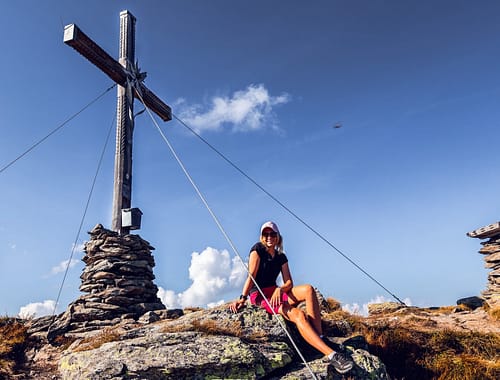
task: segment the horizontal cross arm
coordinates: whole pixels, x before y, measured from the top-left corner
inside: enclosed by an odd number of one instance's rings
[[[146,106],[154,112],[164,121],[168,121],[172,120],[172,112],[170,106],[167,105],[142,83],[138,84],[140,85],[141,96]],[[138,98],[137,94],[134,95]]]
[[[101,48],[91,39],[86,35],[74,24],[70,24],[65,27],[64,34],[64,43],[72,47],[111,78],[115,82],[122,86],[127,86],[127,73],[124,67]],[[164,121],[168,121],[172,119],[171,108],[159,98],[140,81],[139,85],[145,105],[154,112]]]
[[[100,69],[106,74],[115,82],[122,86],[126,86],[127,77],[126,73],[122,65],[114,59],[85,34],[81,30],[78,26],[74,24],[65,26],[64,35],[64,43],[72,47]]]

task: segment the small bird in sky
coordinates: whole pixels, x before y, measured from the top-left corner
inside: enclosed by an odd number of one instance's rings
[[[337,122],[332,126],[334,129],[338,129],[342,127],[342,123],[341,122]]]

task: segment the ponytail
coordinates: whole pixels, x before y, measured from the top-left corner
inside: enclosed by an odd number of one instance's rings
[[[283,238],[281,234],[278,234],[279,238],[278,244],[276,246],[277,252],[278,254],[282,254],[284,253],[283,244]]]

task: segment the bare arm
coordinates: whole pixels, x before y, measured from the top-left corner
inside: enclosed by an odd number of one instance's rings
[[[254,279],[257,274],[258,269],[260,261],[260,257],[256,251],[251,251],[250,255],[248,267],[249,274],[247,278],[243,287],[242,294],[244,296],[248,296],[253,283],[252,276]],[[245,304],[245,299],[239,299],[230,304],[231,311],[236,312]]]
[[[250,254],[249,262],[248,266],[249,274],[245,282],[242,293],[243,295],[248,296],[249,292],[252,287],[253,283],[252,277],[255,278],[257,274],[258,269],[260,262],[260,258],[257,252],[253,250]]]
[[[287,292],[291,290],[293,286],[293,282],[289,268],[288,263],[288,262],[284,264],[283,263],[281,271],[284,284],[281,286],[281,290],[286,293]]]

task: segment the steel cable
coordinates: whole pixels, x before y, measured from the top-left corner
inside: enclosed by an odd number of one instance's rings
[[[381,288],[395,299],[402,305],[407,306],[404,302],[380,282],[371,275],[364,269],[338,248],[334,245],[326,238],[306,222],[293,211],[251,177],[247,174],[216,148],[194,130],[181,119],[174,114],[173,117],[217,154],[231,166],[279,205],[303,225],[312,232],[329,246],[342,256]]]
[[[313,379],[317,380],[316,376],[307,362],[282,321],[278,316],[270,304],[259,285],[256,282],[239,252],[210,206],[191,176],[170,142],[157,123],[148,107],[145,104],[140,93],[136,90],[139,99],[145,107],[147,112],[160,134],[162,138],[167,145],[170,151],[181,168],[186,177],[193,187],[198,196],[201,200],[217,226],[235,254],[236,254],[246,271],[251,278],[259,292],[272,311],[275,319],[288,337],[297,353],[309,371]]]
[[[104,145],[101,152],[97,167],[95,172],[90,190],[87,199],[84,209],[72,248],[69,259],[68,259],[62,281],[60,286],[58,292],[53,311],[51,315],[52,318],[51,323],[49,326],[48,333],[50,332],[50,329],[54,321],[56,311],[64,285],[70,266],[81,232],[90,203],[95,186],[97,178],[101,168],[105,152],[109,142],[111,132],[116,121],[116,112],[109,127]]]
[[[54,134],[63,127],[70,121],[80,114],[89,107],[102,97],[108,92],[116,86],[116,84],[113,84],[101,94],[91,101],[77,112],[68,118],[64,121],[57,127],[41,139],[28,148],[27,150],[1,168],[0,169],[0,174],[30,152],[47,139]]]

